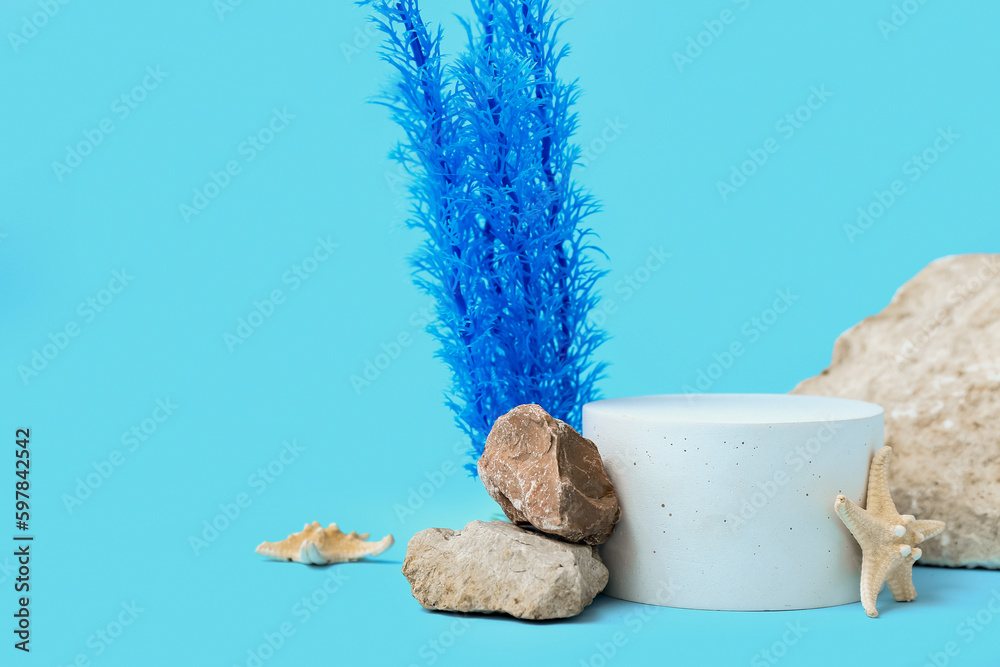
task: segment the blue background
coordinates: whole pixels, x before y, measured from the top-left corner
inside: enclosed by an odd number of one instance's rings
[[[699,656],[728,664],[758,664],[793,623],[807,630],[782,659],[783,664],[924,664],[954,641],[957,655],[937,655],[937,664],[995,665],[1000,624],[987,609],[1000,581],[996,572],[917,569],[918,602],[899,606],[883,593],[879,620],[868,620],[858,605],[803,613],[713,613],[644,607],[601,597],[577,619],[555,624],[473,616],[466,625],[419,608],[399,571],[408,537],[427,526],[457,527],[499,511],[476,482],[453,470],[465,463],[464,446],[441,397],[448,378],[420,321],[429,301],[411,285],[405,258],[420,238],[404,228],[405,198],[386,153],[397,133],[381,108],[365,103],[388,77],[359,8],[342,1],[245,2],[220,12],[210,0],[172,3],[52,3],[40,29],[24,28],[47,2],[8,0],[2,6],[0,164],[1,434],[32,428],[33,639],[30,657],[3,645],[4,664],[174,665],[248,665],[248,654],[287,621],[295,631],[265,664],[506,664],[516,654],[528,664],[687,664]],[[582,78],[579,139],[591,152],[579,175],[606,207],[592,221],[610,258],[602,290],[616,311],[607,317],[605,396],[679,392],[737,340],[747,351],[707,387],[712,392],[784,392],[827,365],[835,336],[888,303],[895,289],[934,258],[953,253],[998,251],[996,186],[998,147],[996,3],[912,2],[907,22],[884,34],[895,8],[892,1],[633,3],[569,0],[561,5],[572,20],[563,33],[575,49],[562,75]],[[315,569],[265,561],[253,549],[315,520],[396,538],[397,545],[374,562]],[[724,201],[716,184],[771,137],[780,148]],[[898,178],[907,190],[852,243],[844,229]],[[180,210],[231,160],[240,169],[199,214],[186,221]],[[284,301],[241,345],[223,339],[276,289]],[[959,137],[916,182],[903,170],[948,127]],[[114,129],[68,174],[52,167],[103,121]],[[152,418],[159,398],[179,406],[132,452],[122,434]],[[754,339],[747,324],[771,305],[779,289],[798,297],[791,308]],[[268,126],[275,109],[294,116],[252,160],[243,142]],[[289,272],[314,253],[319,237],[340,246],[297,287]],[[190,545],[241,493],[250,501],[205,547]],[[95,639],[133,601],[143,611],[110,645]],[[120,463],[78,504],[65,500],[112,456]],[[11,562],[0,557],[0,610],[14,613]],[[442,17],[456,45],[455,2],[426,2],[426,18]],[[293,439],[303,450],[268,481],[258,475]],[[51,337],[65,343],[36,375],[20,373]],[[299,606],[333,574],[335,592],[304,619]],[[147,82],[126,118],[120,101],[158,67],[165,77]],[[801,110],[813,86],[833,94],[815,110]],[[968,636],[965,618],[984,609],[992,621]],[[653,247],[671,255],[658,271],[642,271]],[[791,136],[777,122],[794,113],[809,117]],[[101,292],[122,269],[132,277],[118,294]],[[376,360],[384,367],[368,386],[351,385]],[[689,38],[706,45],[678,67]],[[86,299],[104,299],[101,312],[89,312]],[[626,639],[604,658],[616,631]],[[62,339],[67,324],[77,325],[78,336]]]

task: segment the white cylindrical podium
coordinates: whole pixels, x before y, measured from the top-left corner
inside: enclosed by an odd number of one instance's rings
[[[606,595],[636,602],[706,610],[785,610],[831,606],[859,601],[860,548],[832,509],[837,495],[842,494],[863,506],[870,458],[883,443],[883,409],[862,401],[813,396],[692,394],[652,396],[595,401],[583,407],[583,434],[597,445],[622,506],[622,519],[600,553],[611,574]]]

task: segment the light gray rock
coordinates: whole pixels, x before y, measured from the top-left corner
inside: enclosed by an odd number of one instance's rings
[[[499,521],[484,522],[472,521],[461,531],[433,527],[416,534],[408,545],[402,572],[410,582],[413,595],[421,605],[429,609],[466,612],[505,613],[522,619],[547,619],[571,617],[580,613],[608,583],[608,573],[594,547],[566,542]]]
[[[836,339],[831,367],[798,385],[792,393],[848,397],[873,402],[885,408],[886,444],[894,447],[889,488],[900,513],[947,522],[944,534],[921,545],[924,564],[1000,568],[1000,254],[972,254],[946,257],[933,262],[898,290],[888,307],[856,325]]]

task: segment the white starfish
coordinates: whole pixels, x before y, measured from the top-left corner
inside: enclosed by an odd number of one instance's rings
[[[885,582],[897,601],[912,601],[917,595],[912,582],[912,569],[914,562],[920,558],[922,551],[914,546],[942,532],[946,526],[944,522],[933,520],[917,520],[911,515],[899,515],[889,492],[888,479],[888,465],[892,450],[888,445],[876,452],[870,468],[866,509],[862,509],[841,494],[836,497],[835,508],[838,515],[861,546],[863,555],[861,582],[861,600],[868,617],[877,617],[876,598]]]

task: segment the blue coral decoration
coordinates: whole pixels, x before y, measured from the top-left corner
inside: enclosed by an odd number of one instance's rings
[[[398,74],[377,101],[386,106],[405,136],[390,153],[408,173],[411,207],[408,225],[425,233],[423,243],[411,259],[416,284],[436,300],[435,321],[427,328],[441,346],[437,354],[452,371],[452,383],[446,397],[478,460],[494,420],[518,404],[535,403],[579,429],[582,405],[598,397],[596,386],[606,366],[592,360],[605,335],[587,317],[598,301],[595,284],[604,273],[593,262],[598,249],[585,220],[599,209],[596,201],[570,177],[580,149],[570,140],[578,125],[572,108],[579,95],[577,85],[559,80],[557,70],[569,47],[558,45],[557,34],[562,23],[547,0],[472,0],[473,19],[461,19],[468,36],[465,51],[445,63],[441,28],[431,29],[422,17],[417,0],[365,0],[385,38],[380,54]]]

